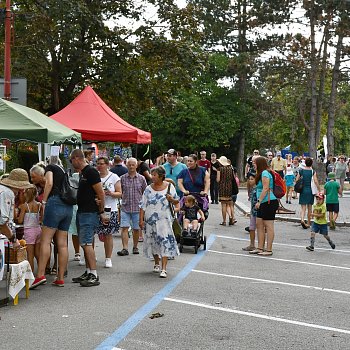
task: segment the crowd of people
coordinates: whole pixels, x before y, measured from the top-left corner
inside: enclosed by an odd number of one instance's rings
[[[286,204],[291,204],[292,198],[297,199],[301,209],[301,226],[305,229],[311,229],[310,245],[305,248],[310,251],[314,251],[315,234],[320,233],[328,242],[332,249],[336,248],[328,233],[328,223],[331,230],[335,229],[339,211],[339,199],[342,195],[344,187],[344,179],[349,176],[350,165],[345,163],[345,158],[342,154],[337,158],[331,156],[325,164],[326,181],[322,190],[316,171],[313,167],[313,160],[309,157],[300,157],[287,154],[284,159],[279,150],[274,157],[272,152],[267,152],[266,157],[261,157],[258,150],[254,150],[253,155],[249,157],[245,168],[247,181],[248,196],[251,203],[250,224],[246,229],[250,234],[250,245],[241,249],[251,254],[272,255],[272,245],[274,237],[274,223],[276,211],[282,204],[274,195],[273,191],[276,174],[285,180],[286,191],[285,196]],[[255,240],[256,230],[258,238],[258,247],[255,246]],[[265,249],[265,237],[267,242]]]
[[[111,163],[107,157],[95,157],[93,152],[74,149],[69,157],[73,174],[79,181],[76,205],[68,204],[61,198],[61,191],[66,173],[58,156],[51,156],[47,164],[42,163],[34,164],[28,173],[22,169],[14,169],[0,180],[0,230],[16,248],[18,244],[13,223],[23,226],[27,249],[28,260],[36,277],[31,289],[47,283],[46,274],[56,274],[53,286],[64,287],[67,274],[69,234],[73,243],[75,254],[74,259],[87,268],[82,274],[71,281],[85,287],[98,286],[100,282],[97,270],[94,242],[96,234],[104,246],[106,268],[112,268],[113,234],[121,232],[121,248],[115,253],[121,257],[129,255],[129,231],[132,237],[132,254],[139,254],[139,243],[142,242],[143,254],[154,261],[153,271],[163,278],[167,278],[167,262],[180,254],[172,227],[174,217],[172,211],[183,214],[183,231],[190,236],[198,229],[198,222],[207,219],[195,196],[210,197],[212,206],[221,203],[221,226],[237,224],[234,207],[237,197],[239,182],[237,171],[227,157],[212,153],[208,161],[205,150],[182,158],[175,149],[170,149],[153,164],[134,158],[123,159],[117,154]],[[270,257],[273,253],[274,223],[276,212],[282,202],[274,195],[275,173],[285,180],[287,190],[285,196],[286,205],[298,196],[301,207],[301,226],[306,229],[311,227],[310,245],[306,248],[313,252],[316,232],[322,234],[334,250],[335,246],[328,234],[328,219],[331,230],[335,228],[339,210],[339,197],[342,193],[349,166],[344,157],[330,158],[326,164],[327,182],[322,190],[311,158],[301,158],[288,155],[284,159],[280,152],[267,152],[266,157],[260,155],[259,150],[254,150],[253,155],[247,159],[245,170],[248,194],[251,204],[250,224],[247,230],[250,234],[250,244],[242,249],[252,254]],[[295,190],[297,182],[303,182],[298,194]],[[180,200],[184,197],[183,205],[180,209]],[[54,249],[52,257],[52,242]]]

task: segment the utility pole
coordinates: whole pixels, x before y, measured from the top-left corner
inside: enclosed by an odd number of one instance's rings
[[[11,0],[6,0],[5,23],[5,44],[4,67],[4,97],[5,99],[10,101],[11,99],[11,21]]]

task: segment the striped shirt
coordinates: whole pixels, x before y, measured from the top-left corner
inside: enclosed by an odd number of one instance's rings
[[[143,192],[147,186],[146,182],[145,177],[137,173],[132,177],[127,173],[120,177],[121,182],[122,194],[122,204],[121,209],[125,212],[130,213],[139,212],[139,204],[141,200]]]

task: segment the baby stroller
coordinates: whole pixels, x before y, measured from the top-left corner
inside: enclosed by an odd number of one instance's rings
[[[199,218],[199,223],[196,231],[191,230],[189,234],[187,231],[182,231],[182,233],[179,242],[179,249],[182,254],[183,250],[183,246],[193,246],[196,255],[199,247],[203,244],[203,250],[206,250],[206,236],[204,236],[204,222]],[[205,221],[209,215],[209,201],[207,196],[202,196],[198,193],[190,193],[190,195],[194,196],[200,208],[204,212]],[[178,219],[181,226],[183,226],[183,214],[180,212]],[[180,207],[183,207],[186,197],[182,197],[180,201]]]

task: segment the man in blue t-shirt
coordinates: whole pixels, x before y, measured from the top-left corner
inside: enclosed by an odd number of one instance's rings
[[[169,149],[166,154],[167,154],[167,162],[163,165],[166,171],[166,178],[170,178],[174,181],[177,193],[181,198],[183,195],[178,186],[178,176],[182,170],[187,168],[186,165],[177,161],[177,153],[178,152],[173,149]]]

